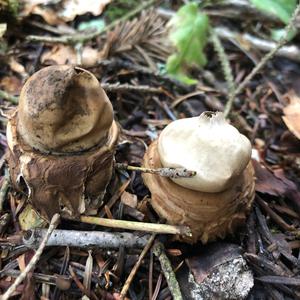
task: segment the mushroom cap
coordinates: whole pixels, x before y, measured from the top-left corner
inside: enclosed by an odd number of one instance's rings
[[[224,191],[230,187],[238,178],[249,163],[251,156],[251,142],[234,127],[227,123],[222,113],[205,112],[198,117],[188,118],[175,121],[169,124],[161,133],[158,140],[158,150],[161,163],[163,167],[179,167],[189,169],[197,172],[196,176],[189,178],[171,178],[174,182],[186,188],[198,191],[214,193]]]
[[[113,122],[113,108],[106,94],[93,74],[81,68],[72,66],[62,65],[43,68],[29,78],[23,87],[21,92],[18,113],[18,117],[17,130],[19,135],[27,145],[42,152],[72,153],[87,150],[97,145],[105,143],[109,131]]]

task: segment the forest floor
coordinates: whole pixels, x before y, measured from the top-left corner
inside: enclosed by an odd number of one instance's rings
[[[38,1],[27,0],[16,9],[5,7],[5,0],[0,15],[0,86],[1,124],[0,135],[1,159],[0,220],[1,248],[0,267],[0,289],[3,294],[25,269],[35,252],[24,244],[24,224],[20,224],[19,216],[26,206],[25,198],[11,188],[5,156],[7,147],[6,132],[7,117],[16,107],[22,86],[31,75],[45,66],[60,64],[79,65],[93,73],[104,88],[114,108],[115,118],[122,129],[116,153],[116,162],[136,166],[142,166],[145,152],[150,143],[156,139],[163,128],[174,120],[198,116],[205,111],[222,111],[227,107],[229,121],[251,140],[256,180],[256,195],[252,210],[245,225],[236,234],[216,242],[218,250],[228,243],[239,246],[254,276],[254,286],[246,299],[300,299],[300,194],[298,189],[300,182],[300,39],[298,34],[270,58],[233,99],[232,106],[227,104],[230,92],[221,61],[211,40],[205,46],[206,64],[203,68],[193,67],[190,74],[198,83],[189,85],[167,74],[165,64],[172,50],[168,41],[168,21],[184,3],[180,1],[88,1],[80,1],[71,9],[66,9],[68,1]],[[172,299],[173,292],[167,283],[168,270],[162,268],[153,247],[163,244],[161,251],[166,254],[177,275],[191,256],[200,258],[209,246],[198,243],[192,245],[174,241],[169,234],[148,235],[145,247],[109,249],[104,247],[73,246],[45,247],[39,261],[13,293],[16,299],[121,299],[125,292],[127,299]],[[236,88],[260,62],[264,55],[279,44],[270,39],[270,29],[286,26],[277,17],[258,10],[246,1],[222,1],[218,4],[209,4],[203,8],[228,57]],[[116,219],[155,223],[160,222],[149,202],[151,194],[143,182],[140,171],[116,169],[98,216]],[[71,220],[61,219],[58,229],[94,232],[98,230],[115,234],[118,230]],[[203,271],[209,277],[218,266],[213,264]],[[140,231],[130,231],[135,237],[144,236]],[[295,27],[300,28],[300,18],[295,18]],[[138,267],[133,277],[128,277],[136,265]],[[32,223],[32,215],[24,223]]]

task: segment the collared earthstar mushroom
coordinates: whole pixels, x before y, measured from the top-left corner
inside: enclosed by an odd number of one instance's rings
[[[156,212],[169,223],[176,225],[184,224],[190,226],[194,237],[186,241],[193,242],[200,240],[204,243],[214,240],[218,237],[224,238],[226,234],[233,233],[234,229],[245,220],[247,214],[250,210],[254,197],[254,171],[250,160],[251,156],[251,145],[249,140],[225,120],[223,113],[205,112],[198,117],[177,120],[169,124],[161,133],[158,139],[151,144],[144,157],[144,166],[150,168],[170,167],[186,169],[196,171],[196,175],[191,178],[167,178],[144,173],[142,176],[151,193],[151,203]]]
[[[93,74],[79,67],[61,65],[43,68],[29,78],[22,89],[18,108],[8,122],[7,131],[8,149],[7,158],[12,182],[15,189],[25,191],[32,206],[41,216],[49,220],[55,213],[59,212],[63,215],[74,218],[83,213],[93,214],[101,204],[106,188],[111,178],[115,148],[117,142],[119,130],[113,118],[113,108],[106,94]]]

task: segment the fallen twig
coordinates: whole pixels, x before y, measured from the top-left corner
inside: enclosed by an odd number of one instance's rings
[[[98,298],[93,291],[91,291],[87,290],[78,278],[77,275],[73,269],[71,265],[69,267],[69,271],[71,275],[72,279],[73,279],[77,286],[82,292],[85,295],[89,298],[92,298],[94,300],[98,300]]]
[[[239,85],[236,89],[234,94],[229,98],[225,106],[224,113],[225,116],[228,116],[231,110],[234,101],[236,96],[237,95],[242,92],[247,85],[251,80],[266,64],[275,54],[282,46],[288,42],[288,37],[291,31],[293,30],[295,21],[300,11],[300,5],[299,2],[288,24],[285,29],[285,32],[281,39],[277,43],[275,48],[274,48],[261,59],[260,61]]]
[[[64,230],[54,230],[53,233],[48,240],[46,246],[64,246],[85,248],[89,248],[95,246],[106,249],[111,248],[117,249],[121,246],[129,248],[143,248],[149,239],[149,235],[140,236],[130,233],[125,232],[123,233],[114,232],[88,231]],[[30,230],[24,234],[23,241],[24,245],[31,248],[35,248],[42,241],[46,234],[47,230],[45,229],[33,229],[35,230]]]
[[[281,267],[281,266],[270,260],[262,255],[258,255],[249,253],[245,253],[244,255],[247,260],[253,265],[254,264],[260,266],[262,266],[264,270],[269,272],[269,274],[271,274],[279,276],[289,276],[293,274],[290,274],[289,269],[286,270]]]
[[[134,91],[142,92],[157,93],[164,93],[164,90],[160,88],[153,87],[146,85],[141,85],[137,86],[128,84],[112,83],[114,84],[106,83],[101,83],[101,86],[105,91],[110,92]],[[11,95],[6,92],[2,90],[0,90],[0,98],[2,98],[9,101],[13,104],[18,104],[19,101],[19,97]]]
[[[137,86],[128,84],[112,83],[114,84],[106,83],[102,83],[101,85],[104,90],[109,92],[128,91],[148,92],[151,93],[164,93],[163,89],[151,87],[147,85],[141,85]]]
[[[121,291],[120,295],[120,299],[123,300],[126,295],[132,281],[137,271],[141,264],[143,259],[151,247],[156,235],[154,234],[152,234],[147,244],[141,253],[135,265],[132,269]]]
[[[286,285],[299,286],[300,284],[300,280],[299,276],[298,278],[287,277],[281,276],[262,276],[255,279],[265,283],[276,284],[282,284]]]
[[[188,169],[182,168],[162,168],[154,169],[142,167],[131,166],[126,164],[120,163],[116,163],[116,168],[122,170],[136,171],[145,173],[149,173],[162,176],[164,177],[177,178],[181,177],[188,178],[192,177],[196,175],[196,171],[186,170]]]
[[[177,234],[182,235],[191,236],[191,232],[189,226],[179,225],[173,225],[161,224],[149,223],[130,221],[110,219],[102,218],[87,216],[81,216],[80,221],[85,223],[94,224],[107,227],[116,228],[120,228],[128,230],[144,231],[149,232],[153,232],[163,234]]]
[[[105,207],[108,207],[110,210],[115,203],[120,197],[126,189],[128,186],[131,180],[129,178],[127,181],[122,184],[122,185],[115,193],[106,204],[102,209],[99,214],[99,217],[103,218],[106,214],[106,212]]]
[[[233,31],[226,27],[215,27],[214,29],[217,35],[222,39],[233,41],[242,48],[245,44],[250,46],[252,48],[257,49],[263,51],[270,51],[275,48],[277,43],[273,41],[260,38],[247,33],[241,33]],[[295,45],[287,45],[282,47],[274,54],[277,56],[281,56],[299,62],[300,60],[300,48]]]
[[[42,36],[30,35],[26,37],[27,40],[35,42],[58,43],[71,44],[84,43],[98,36],[103,33],[108,31],[114,28],[118,23],[129,19],[148,7],[155,3],[158,0],[150,0],[146,2],[143,2],[137,7],[120,18],[114,21],[108,25],[101,29],[94,31],[90,33],[78,33],[70,35],[63,35],[59,37],[46,36]]]
[[[283,22],[274,14],[268,13],[262,10],[257,9],[249,0],[228,0],[224,1],[221,1],[208,3],[202,11],[211,16],[219,16],[232,19],[240,19],[245,20],[245,18],[249,19],[253,19],[266,22],[281,23]]]
[[[153,247],[153,252],[158,259],[161,265],[161,268],[167,281],[168,285],[168,286],[173,297],[173,299],[179,300],[183,299],[180,289],[180,288],[170,262],[164,251],[164,247],[161,243],[157,242]]]
[[[256,197],[256,201],[268,215],[272,218],[274,222],[284,230],[289,231],[297,232],[297,230],[295,227],[295,226],[287,224],[277,213],[272,210],[266,202],[257,195]]]
[[[22,273],[17,277],[15,281],[5,293],[1,296],[1,300],[7,300],[14,292],[18,286],[26,277],[29,272],[33,270],[41,256],[48,240],[50,236],[53,231],[57,226],[59,222],[60,218],[59,214],[56,214],[53,216],[46,234],[39,247],[30,261]]]

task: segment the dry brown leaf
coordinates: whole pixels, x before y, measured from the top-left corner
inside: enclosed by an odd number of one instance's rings
[[[44,65],[53,65],[58,64],[56,65],[71,64],[76,64],[76,54],[74,48],[70,47],[71,46],[66,46],[60,44],[56,45],[55,45],[52,49],[45,51],[41,57],[41,63]]]
[[[122,203],[123,203],[133,208],[136,208],[137,206],[137,196],[128,192],[124,191],[121,197],[121,199]]]
[[[25,69],[23,65],[21,64],[16,60],[12,57],[11,56],[8,63],[12,71],[15,71],[13,72],[17,73],[24,78],[28,76],[28,74]]]
[[[284,116],[282,117],[284,122],[290,131],[299,139],[300,139],[300,98],[294,91],[290,91],[288,94],[288,99],[289,97],[290,102],[283,110],[284,112]]]
[[[13,95],[19,95],[22,87],[22,82],[20,79],[15,76],[4,76],[0,81],[0,88]]]
[[[86,289],[86,290],[90,292],[91,286],[92,275],[93,267],[93,261],[92,252],[90,249],[88,252],[88,257],[86,261],[84,276],[83,280],[83,284]]]
[[[21,272],[23,272],[25,270],[26,266],[25,257],[25,253],[23,254],[18,257],[17,258],[18,265]]]
[[[62,22],[58,16],[53,10],[46,6],[52,1],[34,0],[24,0],[23,4],[23,8],[20,14],[21,17],[26,17],[32,14],[38,15],[42,17],[48,24],[53,25],[61,24]]]
[[[65,22],[73,21],[77,15],[82,15],[87,13],[91,13],[95,16],[99,16],[103,11],[106,5],[112,1],[110,0],[84,0],[86,1],[78,0],[67,0],[59,1],[55,1],[47,0],[49,1],[35,0],[24,0],[24,7],[22,11],[21,16],[25,17],[32,14],[40,15],[48,24],[53,25],[61,24]],[[57,7],[54,5],[58,4]],[[51,7],[48,5],[51,4]]]
[[[256,161],[252,160],[253,165],[255,170],[256,182],[255,187],[256,191],[263,193],[264,193],[275,196],[280,196],[285,194],[286,192],[287,187],[284,183],[283,181],[276,177],[273,173]]]
[[[279,169],[272,172],[256,161],[252,160],[253,165],[255,170],[256,181],[255,186],[255,190],[258,192],[275,196],[285,196],[290,199],[294,204],[297,209],[299,213],[300,210],[300,194],[295,183],[288,179],[284,174],[283,170]]]
[[[82,15],[87,13],[91,13],[95,16],[99,16],[103,11],[106,5],[110,3],[112,1],[110,0],[87,0],[83,1],[77,0],[66,0],[64,1],[63,2],[63,10],[59,14],[62,19],[67,22],[70,21],[74,20],[74,18],[78,15]]]
[[[66,64],[71,65],[78,65],[75,51],[73,47],[64,45],[58,44],[51,49],[42,54],[41,63],[47,65],[62,65]],[[97,50],[90,47],[84,47],[82,52],[81,63],[82,67],[90,67],[95,65],[100,56]]]

